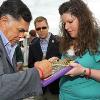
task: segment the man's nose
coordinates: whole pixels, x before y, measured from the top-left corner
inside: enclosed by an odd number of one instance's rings
[[[43,31],[42,27],[40,30],[41,31]]]
[[[24,38],[25,34],[25,32],[20,32],[19,37],[20,38]]]

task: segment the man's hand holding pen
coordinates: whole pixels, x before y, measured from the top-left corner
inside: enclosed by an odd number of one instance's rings
[[[50,61],[46,60],[41,60],[43,61],[39,61],[34,64],[34,66],[39,72],[41,80],[42,79],[46,78],[51,75],[52,71],[52,65]]]

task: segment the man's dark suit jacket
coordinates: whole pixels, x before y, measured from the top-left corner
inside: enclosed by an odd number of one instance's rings
[[[15,50],[16,58],[17,63],[18,62],[22,62],[23,63],[24,62],[24,58],[20,47],[18,44]]]
[[[43,57],[42,49],[41,48],[40,43],[40,39],[39,38],[33,42],[29,47],[29,52],[28,63],[28,67],[31,68],[32,68],[35,62],[37,61],[41,61]],[[59,42],[57,41],[55,36],[51,34],[49,41],[48,47],[47,48],[46,59],[48,59],[54,56],[58,57],[59,59],[61,56],[61,54],[59,50]]]
[[[33,67],[34,63],[37,61],[41,61],[43,56],[42,50],[40,45],[40,41],[39,37],[36,41],[29,46],[29,51],[28,66],[29,68]],[[59,43],[55,36],[52,34],[51,35],[49,41],[48,47],[47,48],[46,59],[48,59],[55,56],[59,58],[61,57],[61,54],[59,50]],[[57,80],[51,84],[50,85],[49,87],[52,93],[60,92],[59,91],[58,87],[59,85],[59,80]]]

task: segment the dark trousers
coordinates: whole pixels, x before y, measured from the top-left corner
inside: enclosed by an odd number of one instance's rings
[[[54,94],[59,94],[59,80],[61,79],[59,79],[50,84],[48,86],[43,88],[43,93],[44,95],[47,90],[51,93]]]

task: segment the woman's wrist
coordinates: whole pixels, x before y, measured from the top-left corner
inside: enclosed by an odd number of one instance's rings
[[[80,76],[85,76],[86,74],[87,68],[82,67],[82,73],[81,71]]]
[[[91,69],[89,67],[86,74],[86,77],[87,79],[91,77]]]
[[[84,66],[80,75],[81,76],[85,76],[86,78],[90,78],[91,76],[91,69],[89,68],[84,68]]]

